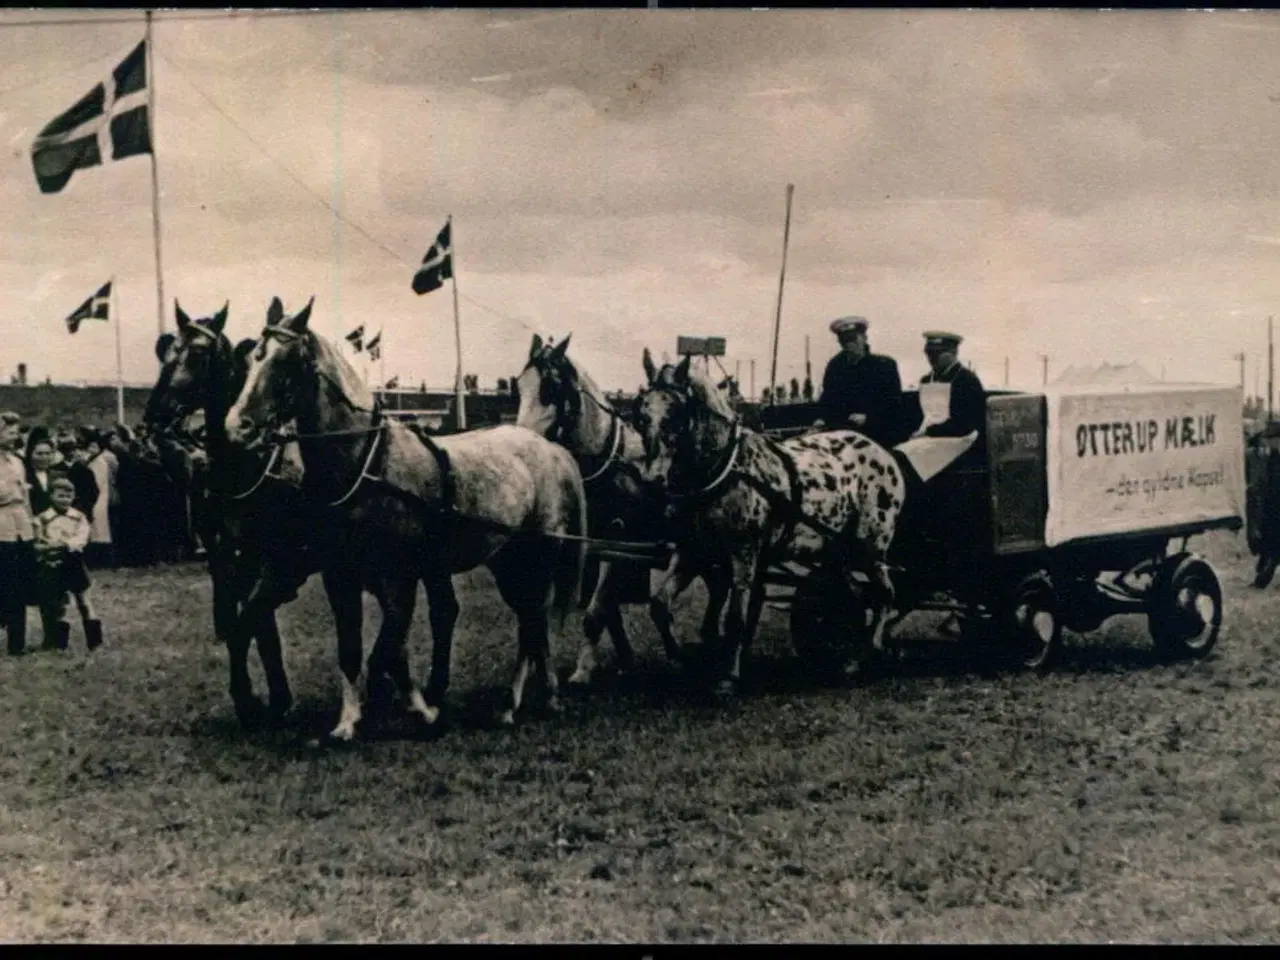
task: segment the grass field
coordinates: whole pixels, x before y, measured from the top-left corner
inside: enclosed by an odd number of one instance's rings
[[[790,652],[784,616],[766,614],[742,703],[712,708],[682,686],[642,608],[627,612],[644,676],[571,698],[560,719],[528,718],[512,733],[487,728],[488,704],[514,662],[513,623],[482,572],[462,579],[449,730],[432,743],[389,736],[344,749],[309,750],[304,742],[332,724],[339,698],[331,621],[317,580],[279,616],[298,707],[286,730],[240,735],[226,693],[225,653],[211,637],[208,578],[199,566],[100,575],[97,589],[108,643],[89,658],[77,624],[71,653],[0,659],[0,939],[8,941],[989,941],[1280,941],[1280,795],[1276,794],[1280,591],[1255,592],[1241,538],[1201,542],[1225,581],[1229,632],[1204,662],[1156,666],[1142,619],[1114,619],[1088,641],[1073,637],[1064,664],[1049,676],[986,675],[932,635],[929,619],[904,625],[920,642],[897,676],[839,692],[805,687]],[[555,653],[563,676],[571,667],[580,630],[575,616]],[[411,638],[416,674],[428,661],[423,604]],[[703,599],[696,587],[680,615],[691,639]],[[378,621],[367,599],[366,637],[371,641]]]

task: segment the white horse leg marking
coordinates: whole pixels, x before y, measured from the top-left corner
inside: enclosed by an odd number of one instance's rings
[[[502,726],[513,726],[515,713],[519,711],[523,698],[523,693],[532,665],[532,660],[523,649],[519,656],[515,673],[510,687],[512,700],[510,708],[499,714],[498,721]]]
[[[354,682],[346,676],[345,672],[339,671],[342,685],[342,707],[338,723],[330,734],[331,739],[342,741],[350,741],[354,739],[356,732],[356,727],[362,717],[362,712],[359,695],[358,680]]]
[[[421,716],[428,726],[434,725],[439,718],[441,708],[430,706],[426,702],[421,691],[415,686],[409,697],[409,710]]]
[[[607,603],[612,601],[609,581],[613,566],[610,562],[601,562],[597,583],[584,618],[584,635],[575,670],[568,680],[569,684],[575,686],[586,686],[591,683],[595,669],[598,664],[597,651],[606,620],[604,613]]]

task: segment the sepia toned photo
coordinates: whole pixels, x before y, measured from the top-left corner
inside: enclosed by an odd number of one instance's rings
[[[11,9],[0,12],[0,285],[0,806],[0,941],[8,943],[623,943],[647,957],[686,943],[1267,943],[1278,937],[1275,663],[1280,662],[1280,418],[1276,418],[1274,315],[1280,302],[1280,16],[1264,10],[673,10],[649,9]]]

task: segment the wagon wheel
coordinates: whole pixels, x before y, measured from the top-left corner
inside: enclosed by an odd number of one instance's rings
[[[819,569],[803,579],[797,587],[791,602],[790,625],[792,644],[798,655],[814,677],[825,682],[836,681],[842,677],[844,669],[855,653],[869,646],[871,611],[860,589],[837,574]]]
[[[1056,660],[1061,648],[1062,622],[1060,601],[1052,582],[1046,573],[1040,572],[1025,577],[1011,595],[1005,615],[1004,648],[1001,653],[1021,668],[1041,672],[1048,670]]]
[[[1220,636],[1223,618],[1223,606],[1221,584],[1213,568],[1201,558],[1188,554],[1180,554],[1166,560],[1154,587],[1148,612],[1149,632],[1158,651],[1170,658],[1203,658],[1214,648]]]

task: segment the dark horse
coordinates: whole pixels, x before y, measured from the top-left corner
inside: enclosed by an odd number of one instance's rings
[[[227,411],[244,382],[248,356],[257,343],[247,338],[233,348],[224,331],[229,305],[212,316],[193,320],[175,303],[177,333],[161,334],[155,348],[162,367],[144,414],[164,463],[179,482],[190,478],[191,450],[204,455],[204,482],[193,490],[193,524],[205,548],[213,585],[214,629],[229,653],[230,691],[239,721],[247,727],[264,719],[248,673],[248,648],[255,639],[269,689],[268,718],[277,722],[293,705],[274,610],[295,597],[300,586],[312,573],[323,569],[323,581],[336,622],[340,642],[359,650],[363,602],[358,579],[338,562],[301,497],[301,462],[296,446],[277,448],[266,456],[230,447],[224,425]],[[284,312],[277,297],[271,308]]]
[[[557,678],[551,667],[548,615],[554,604],[564,621],[580,590],[586,538],[586,500],[580,473],[569,452],[524,428],[503,425],[435,439],[383,415],[370,393],[335,347],[308,328],[308,312],[287,319],[273,309],[250,363],[244,386],[225,420],[231,442],[247,449],[269,449],[285,441],[300,444],[307,495],[343,516],[344,554],[355,564],[383,610],[383,623],[370,659],[388,672],[413,712],[429,726],[437,721],[448,683],[453,629],[459,609],[451,577],[481,565],[487,566],[504,601],[517,613],[519,653],[508,706],[499,722],[513,723],[531,667],[540,674],[549,708],[557,709]],[[405,642],[420,580],[426,589],[432,633],[432,665],[425,699],[411,679]],[[356,683],[360,660],[343,651],[343,720],[351,730],[361,714]]]

